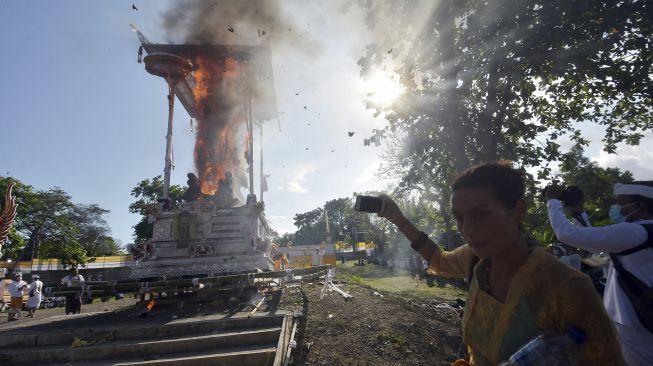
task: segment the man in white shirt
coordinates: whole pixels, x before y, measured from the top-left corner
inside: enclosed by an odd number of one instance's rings
[[[72,267],[70,271],[70,274],[61,279],[61,283],[69,287],[78,286],[79,286],[85,281],[84,277],[80,274],[79,273],[78,269],[74,267]]]
[[[71,267],[70,274],[61,279],[61,283],[69,287],[75,287],[82,286],[84,282],[84,278],[78,271],[77,267]],[[71,313],[75,314],[79,314],[81,311],[81,294],[71,294],[66,296],[66,302],[65,311],[67,315]]]
[[[614,224],[602,227],[589,227],[575,226],[568,220],[563,211],[563,205],[559,199],[561,191],[560,187],[547,187],[545,195],[547,200],[548,214],[553,230],[560,241],[572,246],[594,252],[606,252],[615,254],[625,269],[634,275],[647,286],[653,286],[653,248],[647,248],[637,251],[636,255],[621,253],[639,246],[649,240],[649,233],[643,225],[653,224],[653,181],[641,181],[628,184],[617,183],[614,187],[614,204],[610,209],[610,216]],[[616,269],[610,264],[604,296],[604,305],[618,332],[624,357],[628,365],[653,365],[653,334],[642,325],[630,301],[618,282]]]
[[[562,199],[564,209],[572,224],[579,226],[592,227],[589,218],[583,207],[584,205],[584,193],[578,186],[570,186],[565,189],[565,193]],[[560,261],[577,270],[577,271],[581,271],[582,257],[589,253],[583,253],[573,246],[569,246],[564,243],[559,243],[554,249],[553,253]]]
[[[11,297],[11,307],[8,313],[8,321],[12,321],[17,320],[22,316],[23,298],[24,292],[27,287],[27,283],[22,280],[22,274],[18,272],[14,274],[14,280],[7,288],[9,293]]]

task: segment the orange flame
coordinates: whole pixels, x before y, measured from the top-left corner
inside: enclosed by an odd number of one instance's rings
[[[221,183],[238,184],[227,180],[234,178],[242,169],[241,159],[238,152],[237,138],[240,128],[245,122],[242,108],[242,97],[246,95],[243,88],[244,82],[242,67],[236,59],[228,58],[221,63],[213,59],[198,57],[195,61],[196,68],[194,72],[195,84],[193,91],[195,106],[199,116],[195,149],[195,160],[198,171],[201,192],[205,195],[216,195],[220,191]]]

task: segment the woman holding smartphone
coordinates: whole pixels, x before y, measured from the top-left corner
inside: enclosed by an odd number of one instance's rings
[[[589,278],[563,264],[539,247],[528,245],[521,228],[527,212],[524,173],[511,167],[507,162],[493,162],[471,168],[461,174],[453,183],[451,200],[452,212],[466,244],[452,251],[443,251],[422,232],[409,222],[395,203],[384,195],[384,209],[379,215],[394,223],[410,242],[412,247],[428,261],[430,270],[447,277],[471,278],[468,299],[463,318],[463,338],[468,347],[471,365],[495,365],[505,360],[531,339],[541,334],[562,335],[574,326],[586,334],[587,341],[579,347],[579,365],[623,365],[623,360],[614,329]]]

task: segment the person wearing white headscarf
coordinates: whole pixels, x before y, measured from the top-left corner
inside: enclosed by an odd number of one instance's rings
[[[653,233],[653,229],[646,230],[653,227],[653,181],[638,181],[628,184],[618,183],[614,185],[614,204],[610,207],[609,215],[614,224],[601,227],[586,227],[573,225],[565,216],[562,203],[559,199],[561,191],[559,187],[547,187],[545,195],[547,200],[548,214],[552,228],[559,240],[569,245],[594,252],[604,252],[616,254],[624,269],[633,274],[647,286],[653,286],[653,247],[642,246],[643,249],[628,254],[620,253],[640,246],[653,238],[649,238],[649,232]],[[612,263],[608,270],[607,281],[604,296],[604,305],[618,332],[624,357],[629,366],[646,365],[653,365],[653,334],[642,325],[630,301],[618,281],[618,273]]]
[[[28,287],[28,291],[29,297],[26,304],[26,308],[29,313],[26,317],[34,317],[34,314],[39,307],[42,299],[42,291],[43,283],[39,280],[40,276],[34,273],[31,277],[33,281]]]
[[[27,287],[27,283],[22,280],[22,273],[14,273],[14,280],[7,288],[11,298],[10,302],[11,306],[8,315],[8,321],[18,320],[22,315],[23,298],[24,292]]]

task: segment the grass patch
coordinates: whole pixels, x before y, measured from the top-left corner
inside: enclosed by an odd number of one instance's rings
[[[428,287],[425,282],[417,282],[415,278],[411,277],[409,272],[405,270],[395,268],[392,272],[386,267],[376,265],[354,266],[352,262],[346,262],[344,265],[339,263],[336,267],[336,278],[342,280],[355,283],[364,286],[372,288],[379,291],[392,293],[405,298],[409,298],[455,300],[457,298],[466,298],[467,291],[455,286],[446,284],[442,287]]]
[[[407,341],[405,337],[399,333],[391,330],[382,330],[376,334],[376,339],[378,343],[388,343],[394,346],[398,349],[401,349],[407,345]]]
[[[348,327],[348,322],[343,319],[338,318],[333,320],[333,325],[337,328],[343,329]]]

